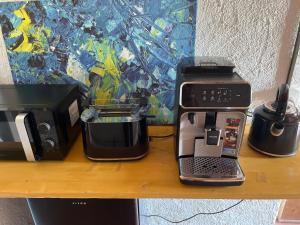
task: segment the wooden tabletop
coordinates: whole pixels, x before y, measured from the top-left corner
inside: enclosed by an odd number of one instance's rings
[[[137,161],[123,162],[93,162],[86,159],[83,153],[82,138],[79,136],[71,151],[65,160],[52,162],[48,161],[31,163],[32,162],[0,161],[0,197],[53,197],[76,198],[183,198],[206,199],[277,199],[300,198],[300,153],[296,156],[287,158],[272,158],[253,151],[247,145],[246,140],[249,128],[247,126],[241,151],[240,163],[246,176],[246,181],[242,186],[234,187],[209,187],[184,185],[179,182],[177,162],[174,155],[173,138],[153,140],[150,144],[150,151],[147,157]],[[165,135],[173,132],[173,127],[154,127],[149,128],[152,135]]]

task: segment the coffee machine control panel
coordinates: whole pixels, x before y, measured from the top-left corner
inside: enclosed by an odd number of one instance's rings
[[[180,106],[187,108],[214,108],[218,107],[222,108],[233,107],[249,107],[251,100],[251,89],[249,83],[232,83],[228,84],[224,83],[216,84],[191,83],[187,82],[182,84],[180,91]]]

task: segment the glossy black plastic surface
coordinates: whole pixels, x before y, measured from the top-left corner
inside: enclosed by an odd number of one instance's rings
[[[74,101],[77,101],[80,114],[80,106],[79,91],[77,85],[0,85],[0,122],[10,124],[10,127],[14,126],[16,116],[21,113],[28,113],[28,119],[26,127],[29,135],[32,147],[34,147],[35,160],[61,160],[65,157],[80,131],[80,124],[79,119],[73,124],[71,123],[69,108]],[[0,159],[21,160],[26,160],[21,142],[16,133],[9,141],[4,141],[0,142]],[[0,136],[7,135],[10,129],[2,130]],[[47,126],[45,130],[45,123]]]
[[[209,73],[214,73],[218,72],[222,75],[231,74],[233,71],[234,67],[235,67],[233,63],[225,58],[221,57],[199,57],[195,56],[197,57],[189,57],[183,58],[181,62],[179,63],[180,73],[185,74]]]
[[[284,127],[283,133],[279,136],[275,136],[271,134],[270,130],[272,125],[277,119],[275,112],[271,112],[265,109],[263,105],[256,108],[254,112],[253,117],[252,125],[250,131],[248,140],[250,145],[255,148],[255,149],[267,154],[277,156],[288,156],[295,155],[297,151],[299,143],[300,126],[300,119],[298,115],[286,115],[284,121],[281,122]]]
[[[231,84],[233,83],[217,83],[213,84],[203,83],[187,83],[182,86],[182,106],[187,107],[247,107],[250,105],[251,97],[251,86],[247,83]]]
[[[45,107],[46,108],[56,108],[60,104],[64,102],[69,95],[74,95],[74,90],[78,91],[77,86],[75,85],[27,85],[0,85],[0,109],[9,109],[14,110],[22,108],[29,108],[31,109],[36,108],[40,109]]]
[[[31,199],[33,198],[27,200],[35,223],[35,225],[139,225],[138,201],[134,199],[54,199]]]
[[[83,137],[84,151],[86,155],[89,159],[96,160],[127,160],[140,158],[146,155],[148,148],[148,138],[146,118],[141,116],[141,119],[136,121],[130,122],[106,123],[90,123],[82,122],[82,133]]]
[[[194,185],[211,186],[240,186],[245,182],[243,181],[234,181],[230,182],[226,181],[222,182],[213,182],[197,181],[193,181],[180,179],[180,182],[183,184]]]

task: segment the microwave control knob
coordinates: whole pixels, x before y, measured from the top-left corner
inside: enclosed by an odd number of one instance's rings
[[[54,141],[50,139],[46,139],[45,142],[45,146],[48,148],[54,148],[55,146],[55,142]]]
[[[46,123],[47,122],[43,122],[38,125],[38,129],[41,133],[45,133],[49,132],[51,128],[50,124]]]

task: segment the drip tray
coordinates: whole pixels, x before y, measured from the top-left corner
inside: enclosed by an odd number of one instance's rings
[[[243,172],[241,169],[237,159],[217,157],[185,157],[179,159],[180,176],[180,180],[184,183],[198,184],[207,185],[218,185],[222,186],[233,185],[241,185],[245,179]]]

